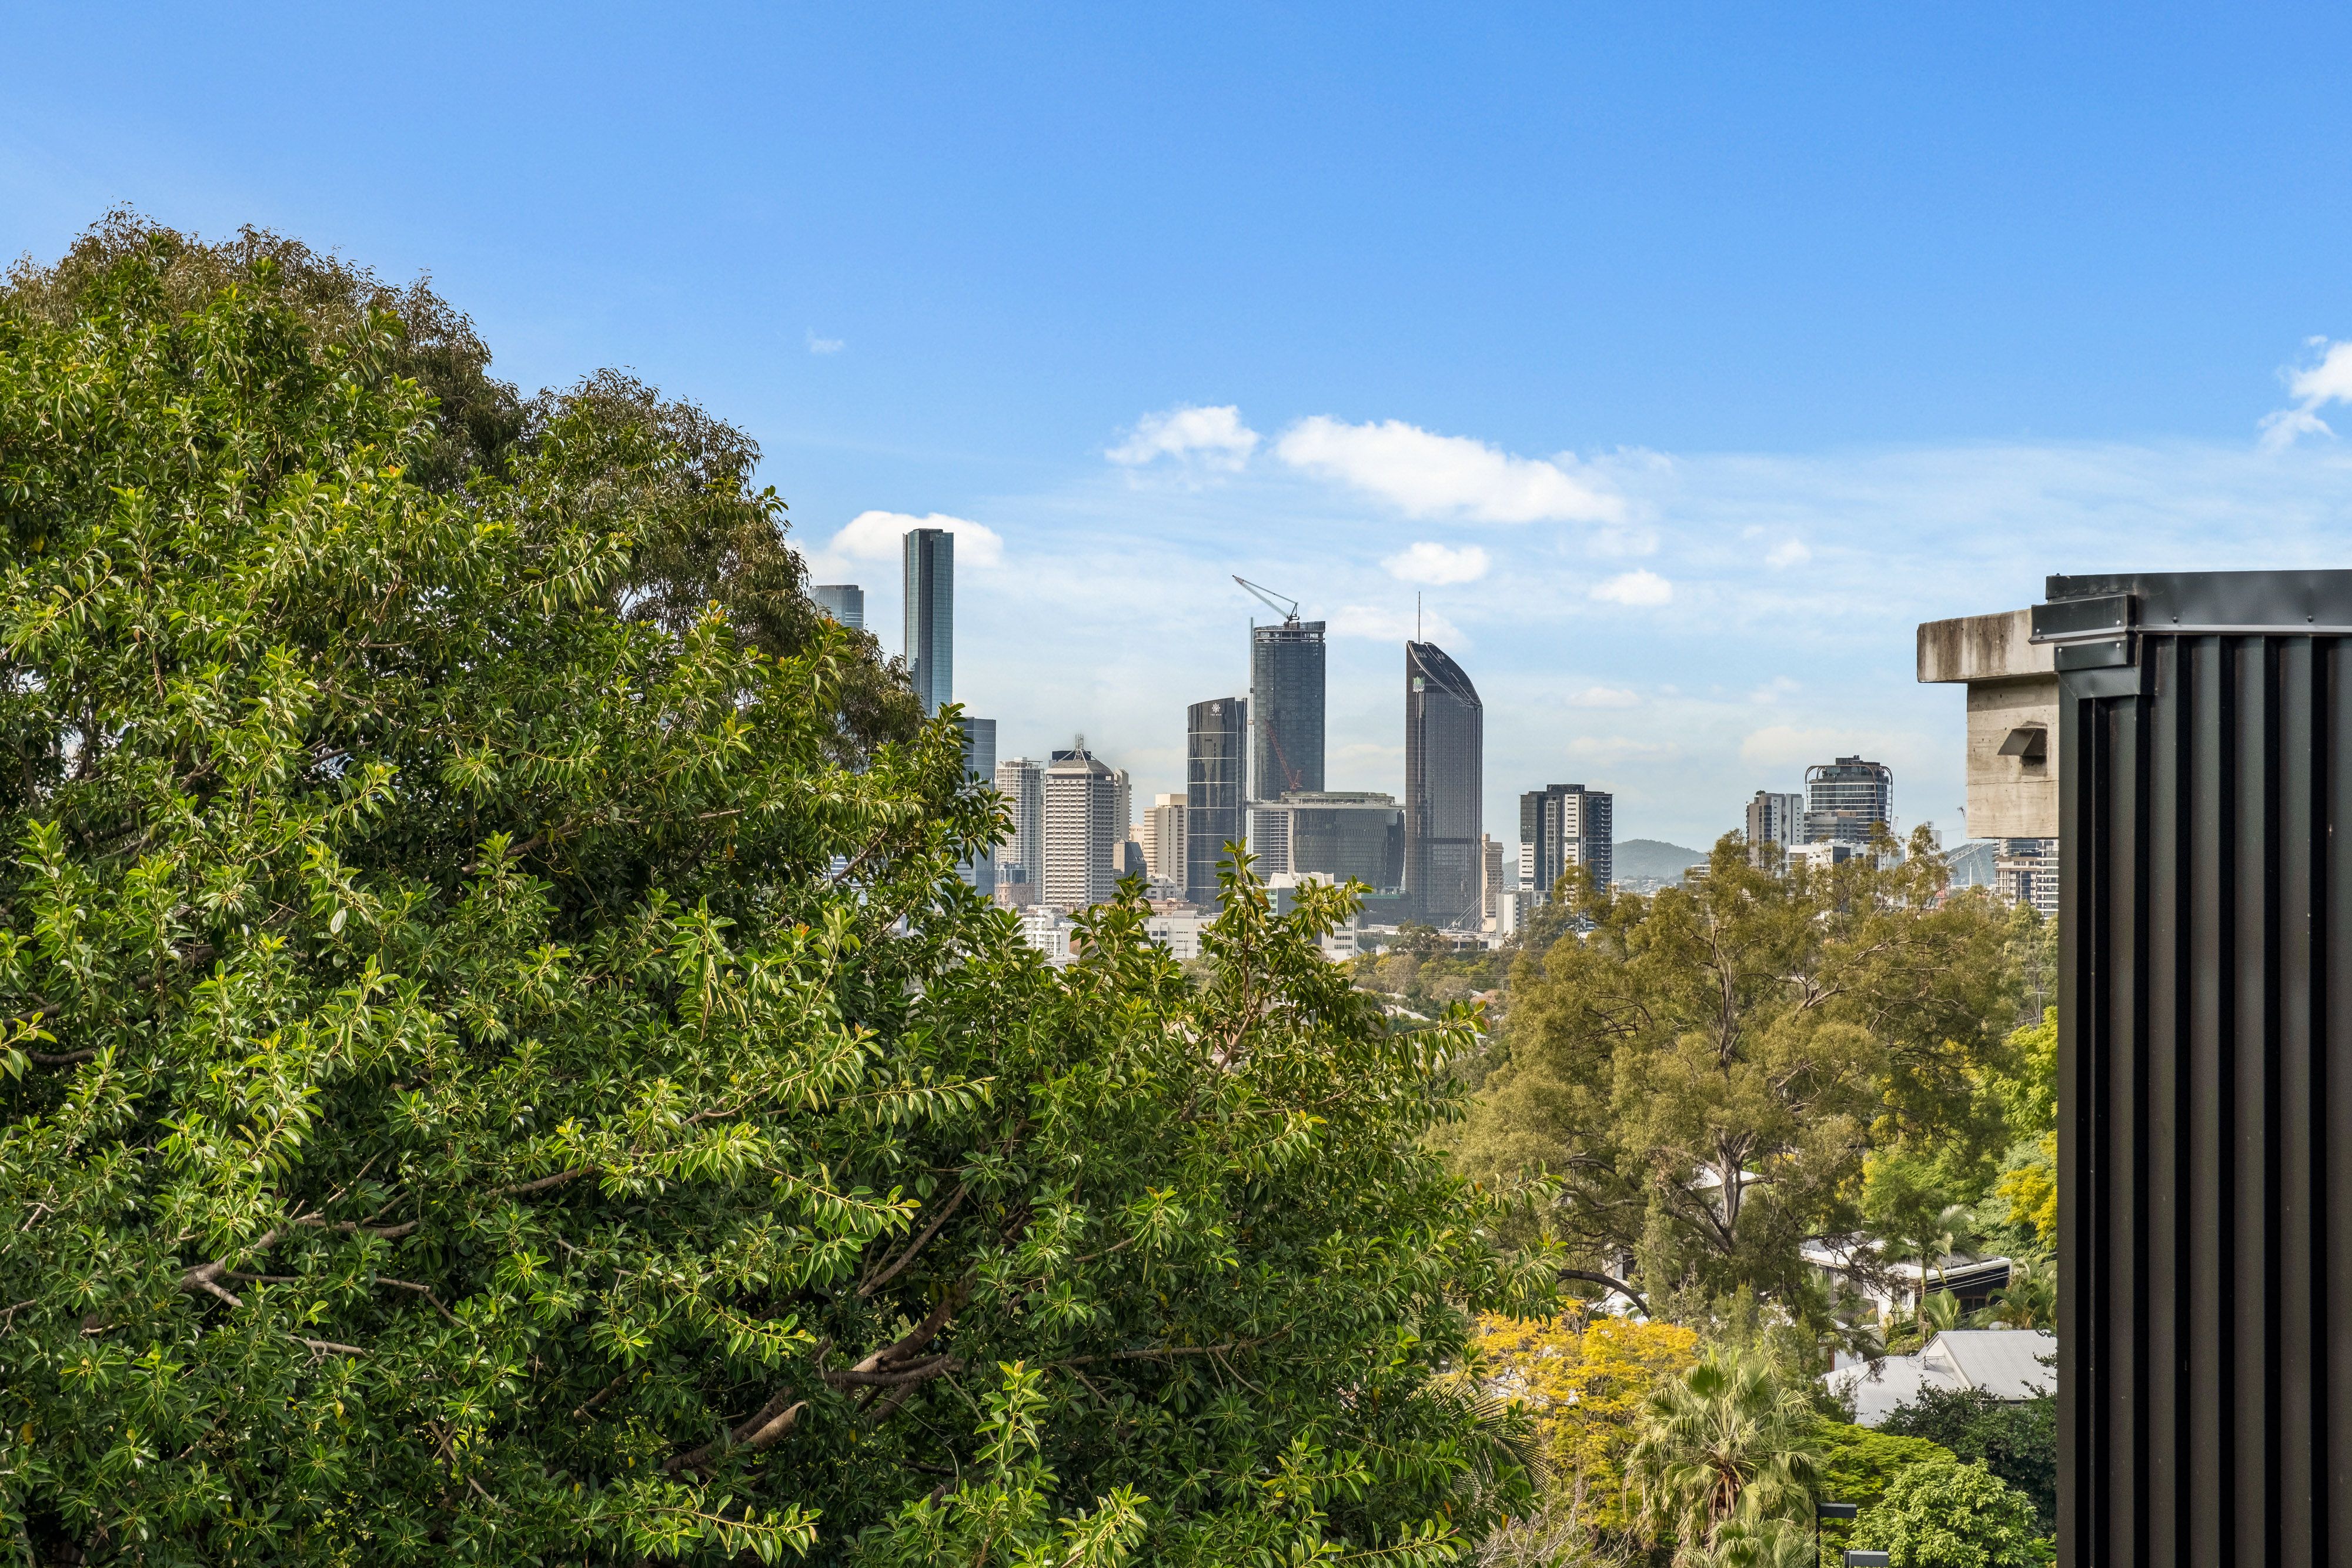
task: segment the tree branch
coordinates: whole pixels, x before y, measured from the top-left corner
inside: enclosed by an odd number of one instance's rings
[[[887,1269],[857,1288],[856,1298],[865,1301],[905,1269],[921,1249],[930,1241],[949,1218],[953,1215],[967,1195],[968,1186],[961,1184],[948,1202],[924,1229],[909,1242],[905,1251]]]
[[[1578,1269],[1561,1268],[1557,1270],[1559,1279],[1601,1284],[1624,1296],[1646,1317],[1650,1311],[1643,1295],[1625,1281],[1603,1272]]]

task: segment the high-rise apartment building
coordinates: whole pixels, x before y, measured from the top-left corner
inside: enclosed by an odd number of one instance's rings
[[[1416,918],[1438,927],[1475,926],[1482,921],[1483,705],[1466,674],[1435,644],[1410,641],[1406,645],[1406,725],[1405,873],[1406,901]]]
[[[1138,836],[1146,858],[1147,875],[1155,883],[1183,888],[1186,876],[1186,796],[1181,794],[1167,793],[1157,795],[1141,820]]]
[[[1804,798],[1798,794],[1758,790],[1746,807],[1745,832],[1751,864],[1764,864],[1766,845],[1779,845],[1783,856],[1790,846],[1804,841]]]
[[[1252,627],[1250,711],[1253,722],[1249,785],[1257,798],[1274,801],[1293,791],[1322,791],[1325,780],[1326,622],[1299,621],[1293,617],[1280,623]]]
[[[1497,915],[1499,903],[1505,893],[1505,856],[1503,844],[1490,835],[1482,834],[1480,842],[1481,888],[1480,913],[1485,928],[1492,928]]]
[[[995,789],[1006,799],[1013,830],[1001,852],[1000,859],[1023,867],[1028,883],[1042,884],[1044,867],[1044,765],[1031,758],[1013,758],[999,763],[994,771]]]
[[[1335,883],[1360,883],[1373,893],[1394,893],[1402,887],[1403,873],[1403,813],[1393,796],[1380,792],[1343,791],[1297,791],[1286,794],[1278,803],[1253,802],[1250,809],[1251,846],[1260,875],[1324,876]]]
[[[1043,903],[1072,914],[1114,897],[1125,831],[1117,819],[1118,791],[1114,770],[1085,749],[1055,750],[1045,773],[1045,855]]]
[[[1811,766],[1806,773],[1807,795],[1804,837],[1808,842],[1832,842],[1859,845],[1867,843],[1877,825],[1892,826],[1892,771],[1886,766],[1855,757],[1838,758],[1831,764]]]
[[[904,657],[926,716],[952,701],[954,566],[953,533],[942,528],[915,528],[904,535],[905,622]]]
[[[1596,888],[1606,889],[1613,879],[1613,795],[1587,789],[1582,784],[1556,784],[1521,795],[1518,855],[1519,882],[1537,904],[1550,899],[1560,878],[1572,868],[1587,867]]]
[[[1219,904],[1218,868],[1226,858],[1225,845],[1244,840],[1245,774],[1249,705],[1244,698],[1226,697],[1190,705],[1188,711],[1185,891],[1187,899],[1206,907]]]
[[[853,629],[864,629],[865,596],[861,586],[855,584],[825,584],[814,586],[810,591],[812,599],[824,612],[842,625]]]
[[[1992,883],[1996,896],[2004,903],[2030,904],[2046,920],[2055,920],[2058,913],[2058,841],[2054,837],[1996,840]]]
[[[996,769],[997,720],[966,716],[958,719],[962,737],[963,760],[970,789],[992,787]],[[958,865],[959,876],[984,896],[993,896],[996,881],[995,851],[993,847]]]

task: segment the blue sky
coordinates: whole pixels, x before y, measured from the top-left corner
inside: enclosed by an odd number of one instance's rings
[[[1270,582],[1332,620],[1331,783],[1392,789],[1402,780],[1402,650],[1415,596],[1488,700],[1488,829],[1511,837],[1517,790],[1559,780],[1616,789],[1620,833],[1705,842],[1757,788],[1795,788],[1804,763],[1858,747],[1895,766],[1898,811],[1958,831],[1958,698],[1910,682],[1916,621],[2030,603],[2050,570],[2345,564],[2352,462],[2327,425],[2352,419],[2352,200],[2351,13],[2314,7],[1457,6],[100,7],[7,5],[0,112],[0,251],[48,256],[115,202],[207,234],[252,221],[338,250],[397,279],[428,270],[528,389],[619,363],[748,427],[824,574],[858,579],[895,647],[894,517],[964,523],[958,695],[1001,723],[1008,754],[1087,737],[1153,791],[1180,784],[1183,703],[1240,688],[1251,602],[1227,574]]]

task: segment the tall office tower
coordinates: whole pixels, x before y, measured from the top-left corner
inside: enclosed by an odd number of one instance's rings
[[[1187,803],[1184,794],[1165,793],[1155,796],[1153,803],[1144,815],[1139,839],[1146,853],[1148,873],[1153,881],[1182,888],[1186,878]]]
[[[1406,902],[1417,919],[1440,928],[1477,925],[1481,920],[1482,874],[1478,846],[1482,834],[1483,705],[1466,674],[1434,643],[1406,643]]]
[[[1480,911],[1483,922],[1491,923],[1497,917],[1499,901],[1504,892],[1505,856],[1502,841],[1482,833],[1480,841],[1481,888]]]
[[[822,611],[843,626],[854,629],[864,629],[865,598],[862,587],[856,584],[827,584],[814,586],[810,590],[811,597]]]
[[[962,716],[958,721],[962,736],[962,752],[967,779],[973,789],[992,785],[996,769],[997,720]],[[995,851],[993,846],[970,861],[958,863],[959,876],[984,896],[993,896],[997,878]]]
[[[1024,869],[1026,881],[1033,884],[1042,883],[1044,841],[1044,765],[1028,758],[1012,758],[999,764],[994,771],[994,787],[1007,800],[1013,828],[1001,858]]]
[[[1124,841],[1133,837],[1132,782],[1129,771],[1123,768],[1113,769],[1115,799],[1114,810],[1118,838]]]
[[[1256,797],[1271,802],[1292,791],[1322,791],[1325,786],[1326,622],[1302,622],[1294,616],[1278,624],[1252,627],[1250,708],[1254,725],[1249,781]]]
[[[1218,868],[1226,859],[1225,844],[1244,840],[1248,701],[1237,696],[1194,703],[1188,707],[1185,893],[1188,900],[1210,908],[1219,904]]]
[[[1550,899],[1560,878],[1574,867],[1589,868],[1595,888],[1605,889],[1613,879],[1613,795],[1587,789],[1582,784],[1556,784],[1520,797],[1519,881],[1537,904]]]
[[[952,700],[954,558],[952,531],[918,528],[904,535],[905,622],[904,657],[926,717]]]
[[[1120,866],[1125,827],[1116,821],[1117,790],[1114,771],[1087,750],[1055,750],[1045,773],[1045,854],[1043,902],[1073,914],[1112,898]]]
[[[1808,768],[1804,837],[1808,842],[1866,844],[1875,825],[1892,826],[1892,770],[1884,765],[1856,757],[1837,758],[1832,763]]]
[[[1395,894],[1402,885],[1404,849],[1403,814],[1393,796],[1381,792],[1300,791],[1286,794],[1280,803],[1253,802],[1250,809],[1253,853],[1259,856],[1257,868],[1264,875],[1324,876],[1338,883],[1359,882],[1372,894]]]
[[[1789,846],[1803,841],[1803,796],[1792,793],[1779,793],[1759,790],[1746,807],[1745,831],[1751,865],[1763,865],[1766,845],[1779,845],[1784,856]]]

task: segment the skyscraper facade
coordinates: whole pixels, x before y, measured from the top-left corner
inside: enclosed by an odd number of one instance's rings
[[[1152,806],[1145,811],[1139,837],[1145,852],[1148,875],[1155,882],[1182,889],[1186,884],[1187,798],[1184,794],[1165,793],[1155,796]]]
[[[1273,801],[1292,791],[1322,791],[1325,782],[1326,622],[1290,621],[1252,628],[1250,711],[1254,723],[1249,786],[1256,799]]]
[[[1359,882],[1374,894],[1398,892],[1403,877],[1403,814],[1393,796],[1379,792],[1337,791],[1287,793],[1280,803],[1253,802],[1251,809],[1251,848],[1261,875],[1322,875],[1338,883]]]
[[[1483,705],[1466,674],[1435,644],[1410,641],[1406,645],[1406,902],[1417,919],[1439,927],[1476,926],[1482,919]]]
[[[1085,749],[1056,750],[1045,772],[1045,832],[1044,903],[1067,912],[1076,913],[1114,896],[1126,831],[1116,820],[1118,789],[1114,770]]]
[[[1034,759],[1013,758],[999,763],[994,771],[995,789],[1007,799],[1013,831],[999,858],[1023,868],[1026,883],[1042,884],[1044,867],[1044,765]]]
[[[1892,772],[1885,765],[1854,757],[1837,758],[1832,763],[1808,768],[1804,838],[1810,842],[1830,842],[1859,845],[1867,843],[1875,826],[1892,826]]]
[[[1759,790],[1752,797],[1746,809],[1745,831],[1751,864],[1764,864],[1766,845],[1778,845],[1784,855],[1788,847],[1804,841],[1804,797],[1792,793],[1780,793]]]
[[[826,584],[814,586],[810,591],[812,599],[822,611],[843,626],[854,629],[864,629],[865,596],[861,586],[855,584]]]
[[[958,721],[962,734],[963,760],[970,789],[992,786],[996,767],[997,722],[993,719],[963,716]],[[982,850],[977,856],[958,865],[959,875],[984,896],[992,896],[997,883],[995,852],[993,847]]]
[[[1574,867],[1588,868],[1595,887],[1605,889],[1613,879],[1613,796],[1608,792],[1588,790],[1582,784],[1556,784],[1521,795],[1518,863],[1520,883],[1538,904],[1551,897],[1559,880]]]
[[[904,657],[927,717],[952,700],[954,565],[953,533],[947,529],[916,528],[904,535],[905,622]]]
[[[1225,859],[1225,844],[1244,839],[1245,775],[1249,706],[1245,698],[1229,697],[1192,704],[1188,709],[1185,891],[1188,900],[1209,907],[1219,904],[1218,867]]]

